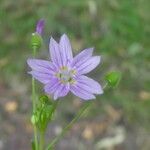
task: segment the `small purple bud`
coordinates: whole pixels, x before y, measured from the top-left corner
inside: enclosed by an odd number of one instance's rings
[[[36,27],[36,34],[37,32],[40,36],[42,34],[45,23],[44,19],[40,19],[37,24]]]

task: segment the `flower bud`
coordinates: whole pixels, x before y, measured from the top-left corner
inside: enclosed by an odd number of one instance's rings
[[[44,27],[45,23],[44,19],[40,19],[37,24],[36,27],[36,34],[37,32],[40,36],[42,34]]]
[[[42,44],[42,40],[41,36],[37,33],[32,33],[31,41],[31,45],[34,50],[34,48],[39,49],[40,48]]]
[[[52,105],[52,103],[48,96],[46,95],[41,95],[39,99],[42,104]]]
[[[116,87],[118,85],[121,78],[121,73],[117,71],[113,71],[109,73],[105,76],[105,80],[107,81],[108,85],[112,87]]]
[[[31,117],[31,122],[34,126],[38,121],[38,120],[37,116],[33,114]]]
[[[40,20],[39,20],[36,26],[36,30],[35,33],[32,33],[31,42],[32,49],[39,49],[41,47],[42,43],[42,37],[41,37],[45,23],[46,22],[42,19]]]

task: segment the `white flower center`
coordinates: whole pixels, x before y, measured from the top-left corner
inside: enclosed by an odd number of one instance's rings
[[[63,82],[64,84],[67,83],[74,83],[75,81],[73,78],[73,77],[76,73],[76,71],[74,70],[68,69],[68,67],[62,67],[56,75],[60,80],[62,84]]]

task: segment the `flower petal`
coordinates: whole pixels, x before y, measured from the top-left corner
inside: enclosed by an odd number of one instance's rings
[[[47,61],[39,59],[28,59],[27,62],[28,64],[33,70],[38,71],[44,73],[52,73],[56,72],[56,67],[49,61]]]
[[[71,62],[73,58],[72,50],[71,45],[69,39],[66,34],[63,34],[61,37],[59,45],[60,47],[61,55],[62,53],[63,65],[65,66],[69,63],[67,62]]]
[[[94,94],[102,94],[103,92],[103,90],[100,84],[94,80],[86,76],[82,75],[83,76],[79,76],[76,80],[77,82],[77,85],[85,89],[85,90]]]
[[[49,47],[49,51],[51,56],[51,60],[56,64],[58,65],[56,66],[62,66],[62,58],[59,45],[51,36]]]
[[[61,84],[58,88],[54,94],[54,99],[55,101],[58,97],[62,97],[67,95],[69,91],[69,84],[65,85],[66,84]]]
[[[27,72],[30,74],[36,79],[41,82],[41,83],[46,84],[51,81],[51,80],[53,77],[53,75],[51,74],[43,73],[35,71],[34,71]]]
[[[59,88],[60,84],[59,80],[56,78],[54,78],[50,81],[52,82],[47,83],[44,88],[45,93],[49,94],[50,95],[51,95]]]
[[[96,56],[89,58],[89,59],[79,66],[77,67],[79,68],[76,68],[78,74],[80,75],[88,73],[93,70],[93,69],[97,67],[98,64],[99,66],[100,60],[100,56]]]
[[[71,66],[77,68],[75,67],[79,66],[89,59],[92,55],[93,51],[93,48],[88,48],[84,50],[74,57],[73,61],[71,65]]]
[[[36,28],[36,32],[41,35],[42,34],[45,23],[44,19],[40,19],[37,24]]]
[[[95,99],[95,96],[91,93],[88,91],[83,87],[79,85],[72,85],[70,89],[71,92],[75,95],[85,100],[88,100]]]

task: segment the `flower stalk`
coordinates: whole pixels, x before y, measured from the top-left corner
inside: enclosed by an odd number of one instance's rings
[[[53,139],[51,143],[50,143],[46,149],[47,150],[52,150],[52,149],[64,135],[73,125],[83,114],[89,107],[90,105],[91,107],[92,102],[86,102],[77,114],[73,119],[63,130],[60,134],[61,135],[59,135],[55,138]]]
[[[35,84],[35,80],[32,76],[32,97],[33,111],[33,115],[36,109],[36,95]],[[33,125],[34,131],[34,137],[35,149],[38,150],[38,138],[36,125],[35,124]],[[37,48],[35,46],[31,49],[33,49],[33,56],[34,58],[36,54],[36,50]]]
[[[31,45],[33,58],[35,58],[36,54],[36,51],[40,48],[42,43],[42,39],[41,35],[44,27],[44,20],[42,19],[40,20],[39,20],[36,26],[36,32],[34,33],[32,33],[31,40]],[[32,99],[33,111],[33,115],[34,115],[36,111],[36,107],[37,99],[35,85],[35,80],[33,76],[32,79]],[[34,142],[35,150],[39,150],[38,147],[38,130],[35,123],[33,123],[34,133]],[[35,115],[34,117],[34,122],[35,120]]]
[[[38,150],[44,150],[45,140],[45,131],[41,131],[43,132],[40,132],[40,144],[39,142],[40,146],[40,149]]]
[[[59,135],[52,140],[46,149],[47,150],[52,150],[54,147],[65,134],[70,128],[71,130],[71,128],[76,121],[82,116],[87,109],[89,109],[93,103],[91,102],[86,102],[82,107],[78,113],[77,114],[72,120],[62,131]],[[103,90],[105,90],[105,88],[106,88],[108,84],[107,83],[103,86]]]

